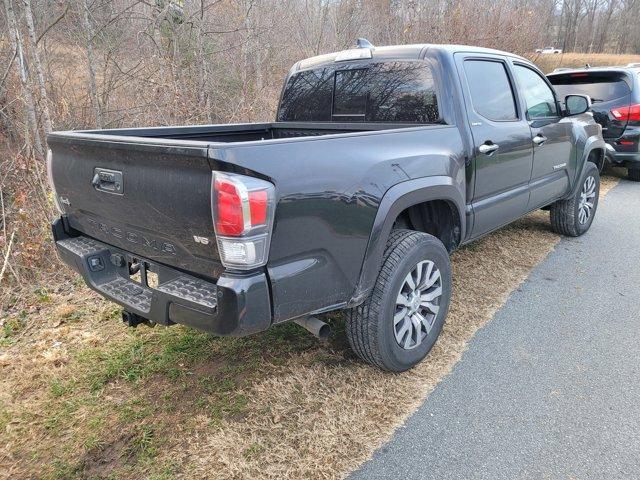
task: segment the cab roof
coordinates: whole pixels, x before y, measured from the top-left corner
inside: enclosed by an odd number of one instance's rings
[[[481,47],[451,44],[411,44],[409,45],[398,45],[374,47],[370,49],[371,53],[371,59],[384,60],[415,60],[423,58],[427,50],[434,50],[443,52],[451,55],[458,52],[489,54],[508,56],[531,63],[524,58],[508,52]],[[296,63],[292,69],[292,71],[304,70],[318,67],[335,62],[338,55],[350,50],[359,50],[358,46],[352,49],[341,51],[310,57]]]

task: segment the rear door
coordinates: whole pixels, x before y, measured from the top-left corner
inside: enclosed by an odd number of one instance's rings
[[[570,181],[569,174],[575,170],[575,160],[572,147],[572,127],[570,121],[562,120],[553,88],[549,84],[545,77],[525,63],[513,62],[513,69],[517,82],[523,109],[531,130],[533,145],[533,167],[531,172],[529,210],[543,206],[560,197],[568,190]]]
[[[554,86],[562,103],[568,94],[578,94],[589,95],[592,100],[592,110],[595,121],[603,126],[603,137],[612,141],[621,137],[627,126],[627,120],[619,120],[614,113],[617,108],[631,105],[631,89],[632,81],[625,72],[618,71],[583,71],[563,74],[549,75],[549,79]]]
[[[468,120],[470,124],[474,143],[475,188],[472,203],[474,218],[472,236],[478,236],[510,222],[525,213],[529,197],[528,185],[532,167],[532,145],[530,128],[517,105],[513,80],[504,57],[496,55],[459,54],[455,58],[463,85]]]
[[[49,139],[52,156],[51,172],[57,195],[71,227],[99,240],[138,255],[142,258],[215,278],[222,272],[215,240],[211,211],[211,191],[212,171],[208,160],[207,143],[94,135],[55,133]]]

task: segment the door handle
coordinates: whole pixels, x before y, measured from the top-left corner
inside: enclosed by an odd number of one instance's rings
[[[547,140],[547,139],[548,138],[543,135],[539,134],[534,137],[533,136],[533,140],[534,144],[539,145],[539,146],[544,144]]]
[[[494,152],[499,149],[499,145],[498,144],[490,143],[483,143],[485,144],[481,144],[478,148],[479,152],[486,155],[490,155]]]
[[[91,181],[92,186],[97,190],[117,194],[123,194],[123,175],[121,171],[99,168],[94,168],[94,175]]]

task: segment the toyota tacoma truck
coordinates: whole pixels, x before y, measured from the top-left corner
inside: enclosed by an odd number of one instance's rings
[[[450,252],[537,209],[548,208],[554,231],[575,237],[589,230],[598,206],[599,178],[597,166],[606,152],[600,126],[592,118],[588,96],[570,95],[560,100],[546,77],[528,60],[502,51],[455,45],[419,45],[375,47],[362,39],[356,48],[301,60],[292,67],[284,83],[275,123],[262,123],[57,132],[50,134],[48,168],[60,217],[51,225],[59,257],[80,274],[93,290],[122,306],[127,323],[182,324],[219,335],[249,335],[292,319],[321,334],[325,326],[316,315],[346,309],[346,333],[352,349],[365,361],[387,371],[405,371],[427,356],[443,327],[452,291]]]

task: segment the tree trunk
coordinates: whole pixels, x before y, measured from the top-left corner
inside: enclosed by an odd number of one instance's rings
[[[616,0],[609,0],[607,9],[603,19],[601,20],[600,33],[597,46],[597,52],[603,53],[607,45],[608,36],[609,28],[613,14],[617,6]]]
[[[159,112],[161,116],[161,121],[165,124],[171,124],[172,112],[169,112],[169,117],[167,117],[167,103],[175,101],[175,95],[171,95],[170,86],[168,78],[172,71],[170,64],[168,67],[169,71],[167,71],[165,49],[163,44],[162,27],[168,12],[170,3],[166,1],[166,5],[155,3],[152,7],[151,13],[153,20],[151,27],[152,29],[152,36],[154,44],[154,48],[157,54],[159,85],[157,92],[157,101],[161,109]],[[171,96],[171,100],[167,100],[167,96]]]
[[[79,0],[80,15],[84,30],[85,38],[85,51],[87,59],[87,65],[89,77],[90,98],[97,128],[102,128],[103,123],[102,112],[97,87],[94,52],[93,48],[94,32],[90,19],[90,15],[89,6],[86,0]]]
[[[210,94],[209,75],[203,35],[204,31],[203,25],[204,23],[204,0],[200,0],[200,13],[196,33],[197,53],[198,57],[197,61],[199,81],[198,82],[198,108],[204,109],[204,118],[206,122],[211,123],[212,117]]]
[[[29,38],[29,43],[31,50],[31,54],[36,72],[37,76],[40,98],[40,104],[42,112],[43,125],[46,135],[52,131],[52,124],[48,104],[48,99],[43,68],[38,51],[37,40],[33,18],[33,15],[30,0],[23,0],[25,7],[25,17]]]
[[[16,19],[14,8],[11,0],[4,0],[4,4],[7,16],[7,22],[10,35],[9,35],[12,48],[16,53],[17,59],[15,63],[17,71],[21,84],[23,97],[25,105],[28,128],[31,132],[35,153],[40,159],[44,159],[44,150],[42,141],[38,127],[35,103],[29,84],[29,78],[24,56],[22,40]]]

